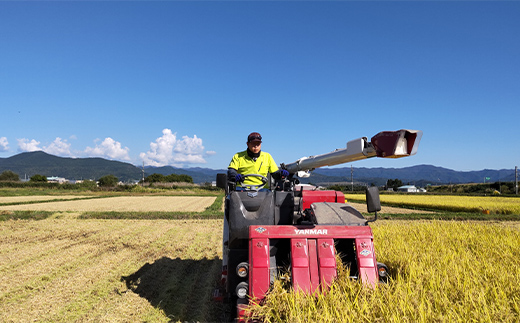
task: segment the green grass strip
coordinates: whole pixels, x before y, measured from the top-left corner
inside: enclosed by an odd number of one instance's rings
[[[51,216],[55,212],[43,211],[0,211],[0,221],[15,220],[42,220],[47,218]]]
[[[0,206],[24,205],[32,204],[49,203],[54,202],[71,201],[86,200],[103,198],[110,197],[108,196],[92,196],[90,197],[82,197],[66,199],[61,198],[57,197],[56,199],[44,200],[24,201],[14,202],[4,203],[0,203]]]

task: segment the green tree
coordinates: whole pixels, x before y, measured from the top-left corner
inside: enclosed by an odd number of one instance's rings
[[[334,184],[327,187],[330,190],[339,191],[344,192],[342,191],[347,191],[347,187],[344,185],[336,184]]]
[[[76,185],[80,187],[85,189],[89,189],[91,190],[96,188],[97,186],[95,181],[90,180],[86,180],[81,183],[77,183]]]
[[[397,191],[398,187],[403,186],[403,182],[401,180],[397,179],[390,179],[388,180],[387,181],[386,188],[389,189],[389,188],[393,188],[394,191]]]
[[[6,170],[0,174],[0,181],[19,181],[19,175],[10,170]]]
[[[99,186],[104,187],[111,187],[116,186],[118,182],[118,178],[115,176],[111,174],[109,175],[105,175],[98,179],[98,182]]]
[[[47,182],[47,177],[39,174],[36,174],[32,176],[31,175],[30,180],[32,182]]]
[[[160,182],[165,183],[180,182],[193,183],[193,180],[191,176],[183,174],[171,174],[166,176],[161,174],[155,173],[150,175],[145,178],[145,182],[152,183]]]
[[[152,183],[161,182],[165,182],[165,176],[161,174],[155,173],[150,175],[145,178],[145,182]]]
[[[166,177],[166,182],[180,182],[193,183],[193,180],[191,176],[183,174],[171,174],[167,176]]]

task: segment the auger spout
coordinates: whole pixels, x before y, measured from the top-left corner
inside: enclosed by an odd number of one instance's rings
[[[372,137],[370,141],[365,137],[360,138],[347,142],[347,147],[342,149],[337,149],[329,153],[313,156],[303,157],[292,163],[283,165],[290,173],[294,174],[300,172],[308,172],[320,167],[336,165],[355,161],[374,157],[389,158],[398,158],[410,156],[416,154],[422,135],[422,131],[402,129],[395,131],[384,131],[379,133]]]

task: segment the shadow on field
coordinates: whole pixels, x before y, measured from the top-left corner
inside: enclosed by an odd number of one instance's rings
[[[191,322],[195,321],[204,322],[220,322],[225,320],[223,305],[213,301],[212,293],[220,278],[221,260],[217,257],[210,259],[205,258],[198,260],[162,257],[151,264],[147,263],[134,273],[127,276],[122,276],[120,280],[126,283],[127,288],[147,300],[151,305],[164,311],[171,321]]]

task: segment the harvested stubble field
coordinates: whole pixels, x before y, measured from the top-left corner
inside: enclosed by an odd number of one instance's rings
[[[11,220],[0,222],[0,322],[7,322],[179,322],[190,321],[213,322],[223,321],[223,308],[211,300],[211,294],[220,277],[221,245],[221,219],[195,220],[98,220],[94,219],[48,218],[44,220]],[[346,321],[367,322],[460,322],[520,321],[520,223],[452,221],[382,221],[372,223],[378,260],[389,265],[392,279],[389,284],[370,290],[342,276],[327,295],[308,298],[289,292],[277,284],[265,307],[258,311],[269,322],[342,322]],[[105,199],[87,200],[97,203]]]
[[[19,211],[24,210],[35,211],[68,212],[72,211],[81,212],[177,212],[202,212],[215,201],[215,197],[185,196],[122,196],[118,197],[100,197],[96,198],[66,201],[9,205],[0,205],[0,211]],[[32,202],[43,200],[48,197],[29,196],[27,197],[4,197],[0,199],[0,203],[8,203],[17,201]],[[56,199],[56,197],[48,198],[49,200]]]
[[[129,322],[208,321],[219,320],[220,310],[209,298],[219,277],[220,269],[221,220],[103,220],[47,219],[39,221],[3,221],[0,225],[0,322]]]

